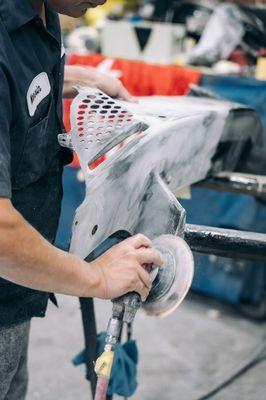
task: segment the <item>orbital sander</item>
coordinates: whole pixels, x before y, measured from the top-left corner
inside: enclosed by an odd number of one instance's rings
[[[171,235],[163,235],[153,240],[153,247],[160,252],[163,262],[161,267],[148,265],[143,267],[151,274],[153,282],[152,288],[146,301],[142,303],[141,299],[139,294],[135,292],[127,294],[113,300],[112,314],[108,324],[104,352],[98,359],[95,366],[95,371],[98,377],[95,400],[105,400],[112,368],[114,357],[116,344],[120,341],[122,330],[124,325],[131,326],[138,310],[141,309],[149,316],[165,316],[171,313],[178,307],[185,297],[191,285],[194,271],[194,264],[192,252],[187,244],[182,238]]]

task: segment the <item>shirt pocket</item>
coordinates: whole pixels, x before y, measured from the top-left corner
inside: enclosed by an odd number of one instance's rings
[[[22,150],[22,153],[16,169],[15,177],[13,185],[13,189],[16,190],[24,188],[32,183],[36,182],[40,178],[47,172],[47,156],[48,134],[48,128],[49,116],[50,112],[49,112],[43,119],[33,126],[28,129]]]

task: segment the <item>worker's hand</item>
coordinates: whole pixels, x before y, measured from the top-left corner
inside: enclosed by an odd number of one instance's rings
[[[141,295],[142,301],[145,301],[152,287],[152,282],[150,277],[143,267],[143,265],[148,264],[161,265],[162,261],[159,252],[151,247],[152,245],[151,241],[143,235],[139,234],[128,239],[113,247],[101,256],[91,263],[92,267],[97,269],[101,282],[98,289],[97,297],[105,299],[112,299],[123,295],[130,292],[137,292]]]
[[[63,91],[63,98],[73,98],[77,93],[73,86],[78,86],[97,88],[105,93],[111,97],[117,97],[123,100],[131,102],[135,102],[135,100],[126,89],[123,85],[119,79],[110,76],[99,72],[97,69],[91,67],[75,66],[65,66],[65,75]]]

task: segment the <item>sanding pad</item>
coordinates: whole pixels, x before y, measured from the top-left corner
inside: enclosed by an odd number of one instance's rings
[[[192,283],[194,272],[194,261],[192,252],[187,244],[182,238],[171,235],[163,235],[153,240],[153,247],[159,251],[163,260],[163,265],[153,271],[156,272],[151,291],[147,299],[142,306],[143,310],[149,315],[154,316],[164,316],[169,314],[175,310],[178,307],[185,297]]]

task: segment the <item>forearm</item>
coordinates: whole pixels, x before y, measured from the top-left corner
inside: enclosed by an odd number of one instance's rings
[[[78,86],[97,87],[98,81],[98,75],[96,69],[91,67],[85,67],[87,68],[76,66],[65,66],[65,72],[63,90],[63,98],[73,98],[77,93],[73,86]]]
[[[53,292],[76,296],[96,296],[100,285],[98,273],[91,265],[72,255],[56,248],[47,241],[33,228],[14,210],[8,220],[1,224],[0,233],[0,276],[5,279],[24,286],[34,289],[49,292]]]
[[[132,102],[136,101],[126,89],[123,85],[119,79],[113,77],[99,72],[96,68],[90,67],[77,66],[73,65],[74,66],[65,66],[65,73],[63,91],[63,98],[72,98],[78,93],[73,87],[78,86],[96,88],[104,92],[108,95],[112,97],[116,97],[126,101]]]
[[[142,266],[147,264],[162,265],[161,257],[157,250],[151,248],[152,242],[143,235],[137,235],[129,238],[110,249],[91,263],[87,263],[75,256],[55,248],[38,233],[14,208],[10,200],[0,198],[0,277],[23,286],[42,291],[59,293],[82,297],[98,297],[104,299],[110,299],[119,297],[129,292],[137,291],[141,296],[143,301],[146,299],[151,288],[152,282],[149,275]]]

